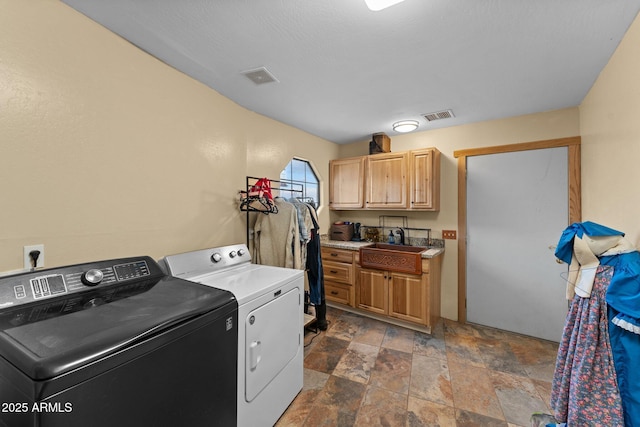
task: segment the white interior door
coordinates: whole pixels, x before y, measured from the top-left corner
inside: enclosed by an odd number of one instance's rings
[[[562,232],[568,226],[568,147],[553,148],[474,156],[467,157],[467,321],[555,341],[560,341],[567,311],[565,292],[566,265],[556,263],[552,247],[556,244]]]

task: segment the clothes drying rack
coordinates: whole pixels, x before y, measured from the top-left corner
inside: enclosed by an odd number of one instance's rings
[[[289,192],[291,195],[298,194],[295,198],[304,203],[310,203],[316,208],[318,207],[315,200],[311,197],[306,196],[306,187],[304,182],[294,180],[278,179],[278,180],[267,178],[270,182],[272,192],[277,192],[278,194],[271,194],[275,197],[279,196],[284,192]],[[240,209],[246,212],[246,243],[248,248],[253,248],[250,244],[251,235],[250,224],[250,212],[258,212],[262,214],[277,214],[277,208],[274,212],[270,210],[266,211],[257,209],[253,209],[248,199],[245,204],[241,202]],[[309,330],[318,334],[318,329],[315,316],[304,311],[304,329]],[[246,176],[245,189],[247,198],[252,187],[262,178],[250,176]]]
[[[271,190],[279,194],[273,194],[274,198],[284,192],[288,192],[292,194],[300,194],[294,197],[303,202],[316,204],[313,199],[314,198],[306,197],[306,189],[304,183],[296,180],[278,179],[273,179],[267,178],[271,183]],[[247,247],[250,247],[250,239],[251,235],[250,224],[250,212],[258,212],[262,214],[277,214],[277,210],[261,210],[253,208],[250,203],[242,203],[241,201],[240,209],[246,212],[246,241]],[[246,176],[245,189],[247,198],[252,187],[261,179],[260,177]]]

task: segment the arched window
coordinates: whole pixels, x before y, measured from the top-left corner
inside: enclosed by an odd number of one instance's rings
[[[303,195],[293,190],[301,189],[299,185],[293,185],[289,191],[286,190],[288,186],[286,182],[281,182],[280,187],[280,195],[284,197],[303,197],[308,202],[313,202],[316,207],[320,207],[320,190],[319,179],[312,166],[308,161],[300,159],[293,158],[280,174],[280,179],[286,181],[291,181],[295,183],[301,184],[304,191]]]

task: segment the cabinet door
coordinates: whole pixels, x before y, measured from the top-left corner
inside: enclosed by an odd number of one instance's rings
[[[401,153],[396,153],[373,155],[367,157],[366,204],[366,208],[389,209],[407,209],[408,205],[408,187],[407,183],[408,169],[408,157],[406,152]]]
[[[360,269],[359,274],[357,300],[357,306],[375,313],[387,315],[388,311],[387,309],[388,297],[388,287],[387,282],[388,272],[370,269]]]
[[[365,157],[358,157],[356,158],[351,158],[334,160],[330,161],[330,180],[329,185],[330,201],[329,205],[331,209],[351,209],[364,207],[364,175]]]
[[[415,209],[437,211],[439,210],[440,188],[440,152],[434,148],[429,149],[410,151],[411,179],[411,195],[410,208]]]
[[[428,275],[411,275],[399,273],[391,273],[389,280],[389,312],[390,316],[405,320],[427,325],[427,287],[426,283]]]

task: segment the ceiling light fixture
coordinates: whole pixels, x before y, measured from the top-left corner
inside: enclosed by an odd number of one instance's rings
[[[397,132],[405,133],[410,132],[416,130],[419,126],[419,125],[418,121],[412,120],[403,120],[405,121],[401,121],[395,122],[392,126],[393,130]]]
[[[368,8],[372,11],[378,11],[394,5],[403,1],[405,0],[365,0],[365,2]]]

